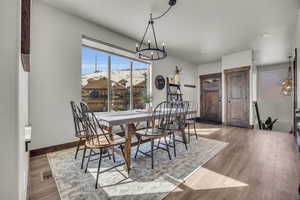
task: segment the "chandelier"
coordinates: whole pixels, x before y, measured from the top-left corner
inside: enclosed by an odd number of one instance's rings
[[[151,61],[165,59],[163,58],[167,57],[167,53],[165,49],[165,45],[163,42],[161,48],[158,45],[154,26],[154,22],[162,17],[167,14],[176,3],[176,0],[169,0],[169,7],[164,13],[157,17],[153,17],[151,12],[150,17],[150,18],[144,34],[140,43],[136,45],[136,55],[139,59]],[[147,41],[147,43],[146,47],[143,47],[144,41],[147,34],[149,30],[149,28],[153,30],[151,31],[150,29],[150,33],[152,32],[154,40],[154,45],[153,43],[152,45],[150,40]]]

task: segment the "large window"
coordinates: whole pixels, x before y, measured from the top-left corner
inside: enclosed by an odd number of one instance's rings
[[[82,65],[81,69],[82,85],[81,83],[82,89],[81,93],[83,101],[87,103],[92,111],[96,112],[119,111],[134,109],[145,109],[145,104],[144,99],[149,93],[149,64],[125,57],[107,53],[97,49],[84,46],[82,48]]]

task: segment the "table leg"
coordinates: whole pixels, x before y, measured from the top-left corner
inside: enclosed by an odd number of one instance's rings
[[[126,162],[127,171],[129,174],[131,167],[131,149],[132,139],[132,135],[135,134],[136,129],[134,124],[128,124],[127,123],[125,132],[126,142],[124,151]]]

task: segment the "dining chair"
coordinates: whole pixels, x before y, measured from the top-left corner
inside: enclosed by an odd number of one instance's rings
[[[197,140],[198,138],[198,137],[196,129],[196,121],[198,108],[198,104],[195,102],[189,102],[188,112],[186,116],[186,124],[188,131],[188,142],[190,142],[190,139],[192,135],[191,130],[190,132],[190,127],[194,129],[194,133],[193,135],[197,136],[196,137]]]
[[[176,158],[176,141],[184,144],[187,151],[188,149],[187,143],[188,145],[188,143],[185,131],[186,126],[186,117],[188,112],[189,106],[189,101],[179,101],[172,104],[175,104],[174,107],[177,107],[175,115],[176,121],[175,119],[172,123],[171,129],[172,128],[173,144],[172,146],[174,151],[174,155]],[[180,138],[181,136],[181,139],[177,139],[179,138],[175,136],[177,135],[178,133]]]
[[[80,149],[81,142],[85,140],[85,135],[83,125],[82,119],[79,116],[79,108],[74,101],[72,101],[70,102],[72,113],[73,119],[75,130],[75,137],[78,138],[79,141],[78,142],[75,153],[75,159],[77,159],[78,153],[80,150],[84,150],[85,149]]]
[[[96,160],[91,160],[91,156],[92,157],[96,155],[100,155],[98,165],[96,179],[95,188],[98,189],[98,184],[99,174],[103,173],[116,168],[126,163],[125,154],[124,156],[123,146],[126,142],[125,138],[115,135],[112,140],[111,133],[103,129],[103,125],[101,123],[102,120],[96,117],[94,113],[88,109],[85,104],[81,104],[82,109],[82,113],[84,124],[86,137],[85,148],[90,150],[87,162],[86,164],[85,173],[87,173],[89,162]],[[111,150],[114,163],[115,163],[114,148],[118,147],[121,149],[121,153],[124,160],[124,162],[118,164],[114,164],[114,166],[110,168],[100,171],[102,159],[106,157],[110,157],[109,149]],[[95,150],[99,150],[101,153],[95,153]],[[106,151],[107,155],[104,155]]]
[[[135,159],[137,159],[138,152],[146,156],[151,157],[151,167],[153,170],[154,166],[154,151],[158,149],[160,149],[166,151],[170,160],[172,159],[171,156],[169,148],[169,144],[167,140],[167,135],[168,137],[171,132],[170,125],[172,124],[171,122],[175,120],[174,115],[176,111],[176,110],[171,103],[165,101],[158,104],[152,113],[152,127],[145,129],[136,131],[136,135],[138,139],[138,143],[135,155]],[[140,150],[140,144],[150,140],[151,144],[151,148],[150,151],[146,152]],[[160,139],[163,139],[165,148],[160,145]],[[159,139],[159,141],[157,145],[155,145],[155,140],[156,140]],[[156,149],[153,148],[156,147]]]

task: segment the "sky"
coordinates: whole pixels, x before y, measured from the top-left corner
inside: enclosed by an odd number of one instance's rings
[[[87,74],[95,72],[95,64],[97,60],[97,70],[100,71],[104,71],[108,70],[108,58],[109,54],[107,53],[85,47],[82,47],[82,61],[81,74]],[[144,63],[135,61],[125,58],[118,56],[112,55],[112,70],[129,70],[130,68],[130,62],[133,61],[133,68],[136,69],[143,69],[147,68],[148,65]]]

